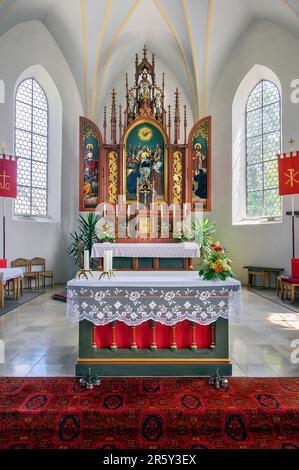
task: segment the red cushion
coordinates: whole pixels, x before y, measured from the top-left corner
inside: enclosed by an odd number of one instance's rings
[[[296,284],[298,283],[299,285],[299,277],[281,277],[281,281],[289,283],[296,283]]]
[[[0,259],[0,268],[7,268],[7,259]]]

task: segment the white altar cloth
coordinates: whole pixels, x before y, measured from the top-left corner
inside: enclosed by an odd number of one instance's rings
[[[14,279],[19,277],[23,277],[23,272],[22,268],[0,268],[0,281],[4,284],[9,280]]]
[[[113,257],[117,257],[156,258],[200,258],[200,252],[198,244],[194,242],[185,242],[183,243],[97,243],[93,245],[91,255],[92,258],[103,258],[105,250],[113,250]]]
[[[239,321],[242,311],[241,282],[231,278],[224,281],[216,280],[206,281],[200,278],[197,271],[187,271],[181,272],[167,271],[145,272],[124,271],[115,273],[115,277],[110,280],[106,278],[99,280],[100,272],[93,272],[93,277],[87,280],[70,280],[67,285],[67,319],[73,323],[86,319],[97,325],[103,325],[116,320],[122,321],[129,325],[138,325],[150,319],[168,325],[172,325],[184,320],[189,320],[202,325],[208,325],[214,322],[220,317],[227,319],[230,318],[234,321]]]

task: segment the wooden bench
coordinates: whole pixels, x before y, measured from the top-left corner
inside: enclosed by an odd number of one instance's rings
[[[251,265],[253,266],[243,266],[243,268],[248,270],[248,281],[247,286],[248,288],[256,286],[255,285],[256,277],[261,276],[263,281],[263,288],[266,288],[266,279],[268,282],[268,288],[272,287],[271,286],[271,273],[272,275],[273,273],[276,278],[276,284],[277,282],[277,277],[279,277],[280,273],[284,271],[284,268],[275,268],[269,267],[257,266]]]

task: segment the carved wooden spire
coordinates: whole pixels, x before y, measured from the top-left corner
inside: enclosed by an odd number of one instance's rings
[[[188,143],[187,142],[187,109],[185,104],[184,106],[184,144]]]
[[[171,105],[168,105],[168,132],[169,142],[171,139]]]
[[[121,140],[122,136],[122,105],[119,105],[119,141]]]
[[[147,50],[146,45],[144,45],[143,52],[144,59],[147,59]]]
[[[114,144],[116,144],[116,128],[117,124],[116,109],[116,93],[114,88],[111,94],[112,98],[111,111],[111,121],[110,119],[111,127],[111,142]]]
[[[106,130],[107,132],[107,106],[105,106],[104,109],[103,125],[104,133],[104,144],[106,144],[106,139],[107,135]]]
[[[135,83],[137,87],[138,83],[138,76],[139,76],[138,72],[138,68],[139,60],[138,55],[136,52],[135,61]]]
[[[153,52],[152,57],[152,74],[153,84],[155,87],[156,83],[155,70],[155,55]]]
[[[162,78],[162,97],[161,95],[162,100],[163,118],[163,125],[166,125],[166,113],[164,105],[165,105],[165,74],[163,71]]]
[[[177,144],[179,143],[180,137],[180,109],[179,96],[179,92],[178,88],[176,88],[175,97],[175,103],[174,122],[174,143]]]

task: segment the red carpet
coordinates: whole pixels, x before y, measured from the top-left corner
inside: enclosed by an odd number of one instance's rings
[[[69,449],[78,448],[83,449],[115,448],[134,449],[138,448],[167,449],[207,448],[212,449],[240,449],[299,448],[299,378],[252,379],[248,378],[232,378],[228,391],[217,392],[207,384],[206,379],[190,378],[105,378],[100,386],[92,391],[83,391],[75,378],[0,378],[0,448],[48,449],[53,448]]]

